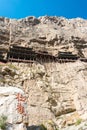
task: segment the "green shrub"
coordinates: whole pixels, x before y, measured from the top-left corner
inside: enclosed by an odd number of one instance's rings
[[[82,120],[83,119],[78,119],[75,124],[76,125],[77,125],[81,124]]]
[[[6,130],[6,123],[7,117],[3,115],[0,117],[0,127],[2,130]]]

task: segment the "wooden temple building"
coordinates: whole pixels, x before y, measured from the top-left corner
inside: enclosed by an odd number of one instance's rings
[[[85,58],[81,58],[76,55],[77,54],[72,54],[72,52],[58,52],[58,55],[56,56],[52,56],[54,55],[50,54],[46,51],[36,51],[32,49],[34,48],[28,48],[14,45],[12,46],[10,46],[6,56],[2,55],[4,54],[3,50],[0,50],[0,61],[5,62],[19,62],[30,63],[39,62],[37,63],[48,62],[57,62],[61,63],[66,62],[74,62],[79,59],[80,61],[87,62],[87,59]]]
[[[43,51],[34,51],[33,48],[29,48],[16,46],[11,46],[9,49],[7,56],[7,60],[9,61],[16,62],[24,62],[28,63],[39,62],[43,61],[41,62],[48,62],[50,60],[55,60],[56,59],[55,56],[53,56],[49,54],[47,53],[49,52]]]

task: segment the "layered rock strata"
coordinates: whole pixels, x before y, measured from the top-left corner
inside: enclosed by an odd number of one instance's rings
[[[31,64],[27,63],[9,63],[5,64],[0,62],[0,85],[3,86],[7,85],[17,87],[23,90],[26,94],[28,106],[29,125],[33,125],[46,124],[48,121],[48,124],[55,124],[55,128],[51,128],[56,130],[56,126],[61,129],[68,125],[74,124],[80,119],[87,119],[87,93],[86,89],[87,83],[87,63],[79,60],[75,62],[60,63],[48,60],[50,61],[46,62],[36,63]],[[6,53],[2,53],[2,57],[5,57],[8,51],[10,46],[14,45],[18,46],[27,47],[31,47],[35,51],[46,51],[53,56],[57,56],[59,51],[64,52],[70,52],[82,58],[87,58],[87,21],[83,19],[79,18],[73,19],[67,19],[60,17],[51,17],[45,16],[40,18],[30,17],[26,17],[28,18],[18,20],[2,18],[0,19],[1,37],[0,49]],[[8,39],[2,38],[7,35]]]

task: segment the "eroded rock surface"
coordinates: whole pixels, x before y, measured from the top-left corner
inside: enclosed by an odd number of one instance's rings
[[[35,49],[43,50],[44,49],[51,53],[55,55],[59,52],[57,51],[70,51],[77,54],[82,57],[87,57],[87,36],[86,38],[87,32],[87,21],[83,19],[79,18],[73,19],[66,19],[62,17],[54,17],[44,16],[39,18],[31,17],[27,17],[23,19],[19,19],[19,20],[14,19],[0,18],[0,40],[1,40],[0,44],[0,48],[3,48],[4,46],[4,50],[10,47],[8,46],[13,44],[23,46],[29,47],[33,47]]]
[[[2,116],[2,115],[7,117],[7,130],[26,130],[25,120],[27,124],[27,114],[26,116],[27,112],[27,106],[25,101],[23,101],[24,96],[25,96],[23,91],[21,89],[14,87],[16,88],[9,86],[11,87],[7,86],[2,87],[4,86],[0,87],[0,116]]]
[[[29,120],[28,121],[30,125],[35,125],[37,126],[41,124],[48,124],[49,128],[48,129],[56,130],[56,125],[60,129],[69,125],[75,125],[76,122],[81,119],[82,120],[87,119],[87,92],[86,88],[87,84],[87,63],[78,60],[75,62],[59,63],[52,61],[47,62],[49,63],[43,63],[45,62],[39,63],[28,64],[22,63],[8,63],[6,64],[0,63],[0,85],[2,86],[6,85],[13,86],[22,89],[26,95],[28,106],[28,111],[27,116],[28,114]],[[51,17],[45,16],[40,18],[30,17],[26,17],[28,18],[18,20],[2,18],[0,20],[0,39],[1,41],[0,46],[0,50],[7,52],[10,45],[15,45],[27,47],[33,47],[34,50],[44,50],[48,52],[53,55],[57,55],[59,51],[63,51],[70,52],[77,55],[82,58],[87,58],[87,20],[79,18],[73,19],[66,19],[62,17]],[[4,52],[1,57],[6,56]],[[7,39],[2,37],[7,36]]]

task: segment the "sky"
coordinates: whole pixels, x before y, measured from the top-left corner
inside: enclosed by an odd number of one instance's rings
[[[0,0],[0,16],[6,17],[20,19],[18,18],[23,18],[29,16],[33,16],[37,17],[46,15],[51,16],[62,16],[68,18],[74,18],[79,17],[87,19],[87,0]]]

